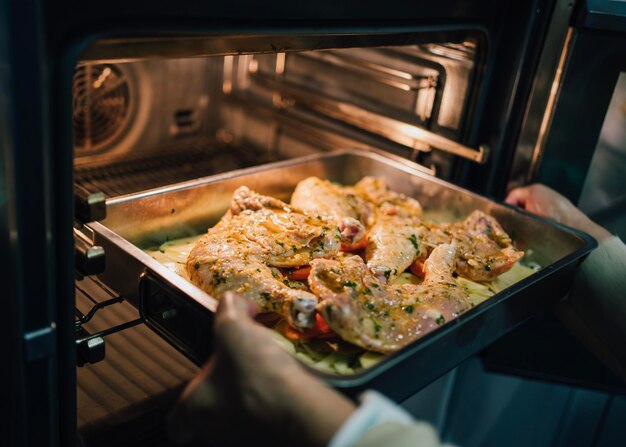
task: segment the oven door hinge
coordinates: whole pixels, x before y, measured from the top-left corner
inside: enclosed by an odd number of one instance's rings
[[[56,325],[53,321],[49,326],[28,332],[23,337],[23,344],[26,361],[30,362],[46,358],[52,356],[56,351]]]

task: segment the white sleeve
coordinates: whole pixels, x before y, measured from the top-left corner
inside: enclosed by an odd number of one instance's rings
[[[360,396],[361,404],[330,441],[327,447],[359,447],[380,446],[383,441],[386,445],[401,446],[438,447],[442,446],[434,429],[429,423],[417,422],[402,408],[378,392],[372,391],[367,391]]]

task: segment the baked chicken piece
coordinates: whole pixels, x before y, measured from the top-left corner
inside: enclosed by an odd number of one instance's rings
[[[385,179],[381,177],[373,177],[369,176],[363,178],[351,188],[346,188],[350,191],[373,206],[377,211],[377,215],[397,216],[414,218],[422,215],[422,208],[420,203],[415,199],[389,189]],[[374,225],[374,222],[369,222],[368,226]],[[377,218],[375,214],[374,220]]]
[[[257,194],[244,186],[235,191],[229,210],[217,225],[209,229],[206,235],[197,241],[188,257],[186,267],[192,282],[207,292],[218,298],[227,291],[233,291],[257,303],[262,311],[272,311],[284,315],[292,326],[299,328],[307,328],[315,325],[315,307],[318,302],[317,297],[308,291],[290,288],[287,281],[275,267],[295,267],[309,264],[312,259],[332,256],[337,253],[342,242],[351,242],[350,237],[344,237],[336,225],[322,216],[309,216],[295,211],[287,204],[277,199]]]
[[[363,348],[383,353],[393,353],[469,309],[471,305],[468,295],[452,276],[455,264],[455,250],[452,245],[444,244],[434,249],[425,263],[425,280],[419,285],[410,284],[386,286],[373,275],[359,256],[352,256],[341,261],[325,259],[318,259],[311,262],[312,270],[308,280],[310,288],[321,299],[317,308],[328,324],[341,338]]]
[[[312,216],[323,216],[328,219],[335,222],[345,236],[356,242],[360,240],[365,236],[364,219],[373,212],[373,207],[362,199],[351,193],[346,188],[315,177],[308,177],[298,183],[291,197],[291,204],[295,209]]]
[[[457,259],[455,271],[459,275],[475,281],[490,281],[508,270],[520,259],[524,256],[524,252],[516,250],[511,239],[495,218],[479,210],[475,210],[464,221],[456,223],[436,225],[423,223],[420,228],[424,247],[434,247],[440,244],[451,243],[455,245],[457,252]]]
[[[376,220],[376,224],[369,230],[367,237],[367,244],[365,256],[369,270],[383,283],[391,282],[411,265],[415,259],[425,254],[426,249],[421,243],[423,229],[414,218],[395,216],[379,215]]]

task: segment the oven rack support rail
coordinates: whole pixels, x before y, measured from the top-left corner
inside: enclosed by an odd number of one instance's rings
[[[77,366],[83,366],[86,364],[94,364],[104,359],[106,352],[104,337],[139,325],[144,323],[144,319],[141,317],[124,322],[93,333],[86,330],[84,326],[91,321],[99,312],[108,307],[116,304],[120,304],[126,301],[122,296],[114,293],[107,287],[96,279],[90,278],[92,284],[93,284],[111,297],[102,301],[98,301],[87,289],[76,284],[76,289],[94,304],[86,314],[82,312],[76,307],[76,319],[75,324],[76,338],[75,342],[77,351]]]

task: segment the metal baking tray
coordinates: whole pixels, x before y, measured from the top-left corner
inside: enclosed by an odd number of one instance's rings
[[[313,372],[351,396],[365,389],[376,389],[397,400],[408,397],[544,308],[567,294],[578,264],[596,245],[595,240],[586,234],[531,215],[513,207],[490,200],[436,178],[411,161],[374,152],[348,150],[290,160],[204,178],[113,199],[107,201],[107,218],[99,223],[92,223],[95,243],[103,246],[107,255],[107,268],[101,279],[129,299],[140,311],[147,325],[198,364],[207,359],[211,351],[211,324],[217,301],[149,256],[140,248],[173,239],[203,233],[219,219],[227,209],[233,192],[238,186],[245,185],[261,193],[288,200],[297,183],[308,176],[316,176],[345,184],[352,184],[369,175],[384,176],[391,188],[418,199],[429,214],[461,219],[477,208],[494,216],[514,239],[517,246],[527,251],[526,260],[540,263],[542,269],[475,307],[455,320],[420,339],[368,369],[353,375],[344,376]]]

